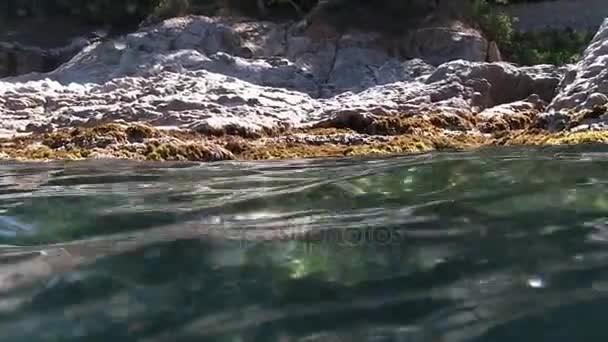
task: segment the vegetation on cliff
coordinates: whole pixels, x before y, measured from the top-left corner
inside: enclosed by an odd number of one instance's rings
[[[573,29],[563,30],[553,30],[549,29],[541,31],[519,32],[514,29],[516,19],[505,14],[495,5],[502,4],[524,2],[541,2],[542,0],[533,1],[529,0],[493,0],[474,0],[472,7],[472,19],[482,30],[489,39],[497,42],[505,59],[511,62],[524,65],[548,64],[561,65],[576,62],[585,48],[593,38],[594,32],[586,30],[578,31]]]
[[[522,32],[516,32],[512,35],[512,39],[502,46],[502,51],[506,59],[524,65],[549,64],[560,65],[577,62],[582,53],[593,37],[595,32],[587,30],[571,30],[553,30]]]

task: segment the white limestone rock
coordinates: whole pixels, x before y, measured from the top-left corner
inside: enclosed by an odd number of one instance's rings
[[[608,104],[608,19],[606,19],[577,64],[571,67],[563,82],[560,84],[557,95],[550,104],[548,108],[549,113],[573,111],[578,112],[593,109],[594,106]]]
[[[156,126],[190,128],[207,132],[220,131],[225,128],[254,131],[304,125],[324,120],[363,119],[375,116],[443,112],[456,115],[476,113],[497,105],[523,100],[534,94],[548,102],[566,71],[549,65],[521,68],[505,63],[489,63],[460,60],[448,62],[436,68],[419,59],[404,61],[392,57],[378,46],[379,35],[359,32],[319,40],[303,35],[293,35],[287,25],[263,22],[230,23],[220,18],[186,17],[171,19],[116,40],[98,43],[87,47],[55,71],[45,74],[31,74],[0,80],[0,132],[44,132],[59,128],[116,121],[143,122]],[[604,99],[598,95],[592,100],[600,103]]]

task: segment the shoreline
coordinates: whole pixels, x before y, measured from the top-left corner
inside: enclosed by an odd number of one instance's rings
[[[64,128],[51,133],[37,133],[9,138],[0,138],[0,160],[31,161],[49,161],[103,159],[124,159],[140,161],[183,161],[206,162],[228,160],[242,161],[334,157],[350,157],[410,154],[438,151],[461,151],[493,146],[547,146],[595,143],[608,143],[608,131],[581,130],[577,131],[554,131],[538,128],[538,120],[532,117],[522,129],[503,129],[503,125],[495,125],[492,130],[483,133],[478,130],[456,130],[453,124],[435,120],[430,116],[412,117],[384,117],[378,118],[361,127],[340,125],[330,122],[322,122],[309,127],[289,129],[284,132],[252,135],[244,135],[220,133],[211,134],[181,129],[160,129],[140,123],[107,123],[90,127]],[[477,126],[487,127],[486,122],[477,122]],[[474,124],[465,121],[464,126]],[[379,134],[367,134],[370,130]]]
[[[399,59],[387,51],[388,38],[376,33],[357,31],[318,36],[328,27],[324,22],[313,23],[305,32],[292,31],[288,25],[256,21],[232,22],[224,18],[189,16],[166,20],[113,40],[92,44],[54,71],[42,74],[33,73],[0,80],[0,159],[33,160],[103,159],[114,158],[138,160],[181,161],[256,160],[416,153],[437,150],[465,150],[488,146],[511,145],[550,145],[608,141],[608,73],[604,73],[608,36],[608,19],[602,26],[577,64],[562,66],[549,65],[519,66],[504,62],[484,62],[487,42],[480,33],[462,26],[414,31],[429,36],[409,47],[434,47],[435,54],[447,60],[431,64],[421,58]],[[424,45],[437,35],[443,37],[440,46]]]

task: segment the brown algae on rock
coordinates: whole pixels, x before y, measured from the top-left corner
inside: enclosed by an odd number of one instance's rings
[[[458,115],[446,113],[432,113],[423,115],[411,115],[364,117],[351,116],[347,118],[340,118],[324,121],[314,126],[314,129],[325,129],[350,130],[371,135],[397,135],[418,133],[424,131],[430,132],[439,130],[466,131],[474,129],[476,122],[474,115]]]
[[[176,142],[161,143],[155,141],[146,144],[144,152],[143,152],[147,160],[162,161],[209,161],[230,160],[235,158],[231,152],[215,144],[207,144],[199,142],[189,143],[174,143]]]
[[[68,151],[53,149],[43,145],[36,146],[27,146],[23,148],[12,148],[8,149],[0,148],[0,159],[11,159],[24,161],[33,160],[31,161],[46,160],[77,160],[89,158],[91,154],[91,151],[77,149]]]
[[[481,132],[488,133],[493,133],[505,131],[516,131],[528,129],[536,125],[538,121],[538,112],[534,111],[528,111],[530,112],[514,113],[507,115],[495,116],[487,118],[478,122],[477,127]]]
[[[590,120],[598,119],[604,115],[608,112],[608,108],[604,105],[595,106],[589,110],[585,110],[578,114],[573,114],[568,116],[571,118],[569,122],[567,127],[570,129],[583,124],[587,121]]]
[[[113,144],[124,143],[128,141],[124,126],[114,123],[95,126],[90,128],[82,128],[80,127],[69,130],[61,130],[51,133],[47,133],[43,135],[42,144],[53,149],[62,148],[68,149],[79,148],[92,148],[96,147],[103,148]]]
[[[608,143],[608,131],[585,131],[571,132],[567,131],[559,132],[549,132],[536,129],[518,133],[506,135],[497,139],[495,144],[500,145],[530,145],[534,146],[551,145],[572,145],[579,144],[602,143],[600,144]]]
[[[426,152],[436,150],[464,150],[490,145],[549,145],[595,143],[608,143],[608,131],[569,131],[553,132],[536,128],[537,112],[525,112],[512,115],[487,118],[482,118],[471,115],[408,115],[388,117],[371,117],[360,120],[325,121],[311,127],[293,129],[278,135],[252,135],[226,131],[223,135],[205,134],[192,130],[164,130],[141,124],[108,123],[90,127],[81,127],[0,140],[0,159],[37,160],[74,160],[92,158],[114,158],[159,161],[196,161],[251,160],[378,155]]]
[[[111,123],[90,127],[80,127],[72,129],[61,129],[53,133],[35,134],[30,136],[0,140],[0,157],[7,159],[30,160],[66,160],[83,159],[95,157],[104,158],[119,158],[123,159],[175,161],[179,160],[208,161],[234,159],[234,155],[219,145],[207,140],[202,136],[192,142],[188,140],[197,137],[195,133],[174,132],[170,131],[165,132],[149,126],[137,124],[129,125]]]
[[[450,134],[444,134],[436,132],[428,132],[424,134],[408,134],[391,136],[380,141],[371,139],[365,142],[358,144],[325,143],[319,144],[305,143],[296,139],[289,141],[272,140],[265,143],[251,143],[237,154],[238,159],[275,159],[344,156],[387,155],[387,154],[428,152],[434,150],[460,150],[482,146],[489,143],[488,138],[478,134],[466,134],[462,133]]]

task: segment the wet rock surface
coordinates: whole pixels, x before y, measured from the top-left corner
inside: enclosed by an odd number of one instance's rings
[[[0,80],[0,135],[31,134],[38,136],[76,127],[90,128],[111,123],[137,124],[182,131],[213,138],[235,136],[258,144],[349,145],[372,143],[361,135],[376,136],[374,143],[385,141],[378,136],[412,134],[431,135],[448,139],[452,133],[467,134],[477,143],[477,137],[498,132],[549,127],[552,123],[543,112],[569,109],[579,111],[601,105],[608,99],[601,85],[605,72],[597,65],[603,65],[603,45],[608,25],[604,25],[578,65],[567,67],[544,65],[521,67],[502,62],[490,63],[477,61],[479,56],[459,46],[434,42],[427,51],[437,54],[453,51],[462,58],[435,66],[434,60],[399,59],[391,52],[383,35],[367,32],[313,32],[322,28],[316,26],[299,33],[291,24],[202,17],[185,17],[171,19],[116,39],[101,41],[86,47],[68,62],[50,73],[30,73]],[[312,129],[316,127],[353,130],[340,138],[322,139],[309,132],[294,136],[298,129]],[[131,141],[111,141],[104,147],[88,145],[87,149],[131,145]],[[430,126],[403,123],[410,118],[427,122]],[[482,42],[466,43],[473,51]],[[436,140],[423,146],[440,146]],[[460,34],[475,35],[470,29]],[[432,127],[432,131],[426,132],[420,127]]]

